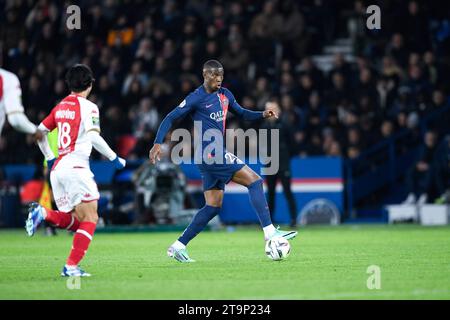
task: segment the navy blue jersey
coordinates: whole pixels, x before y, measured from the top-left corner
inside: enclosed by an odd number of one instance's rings
[[[212,93],[207,93],[203,85],[188,95],[176,108],[167,115],[160,126],[154,143],[162,143],[166,134],[170,129],[174,121],[190,114],[194,121],[200,121],[202,126],[202,131],[199,137],[203,137],[204,133],[210,129],[220,130],[221,136],[225,133],[226,125],[226,117],[229,110],[245,120],[257,120],[263,118],[263,112],[257,112],[244,109],[238,104],[233,95],[227,88],[221,88],[217,91]],[[226,151],[222,138],[220,148],[224,152],[221,156],[217,154],[213,156],[222,161],[209,164],[201,157],[201,162],[197,164],[202,177],[204,190],[217,189],[223,190],[225,186],[232,178],[235,172],[239,171],[245,164],[234,155]],[[201,145],[204,147],[211,142],[202,140]],[[196,153],[201,155],[201,149],[197,148]],[[208,157],[212,155],[208,153]]]
[[[245,120],[257,120],[263,118],[263,112],[251,111],[243,108],[239,105],[231,92],[225,88],[221,88],[217,91],[209,94],[202,85],[186,97],[180,104],[180,105],[170,112],[161,123],[156,136],[155,143],[162,143],[166,134],[170,129],[174,121],[183,118],[189,113],[194,121],[201,121],[202,125],[202,130],[201,137],[209,129],[215,129],[220,130],[224,135],[226,127],[226,118],[228,110]]]

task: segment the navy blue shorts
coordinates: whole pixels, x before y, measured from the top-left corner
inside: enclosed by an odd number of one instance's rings
[[[229,161],[226,161],[222,164],[199,164],[198,166],[202,178],[204,191],[213,189],[217,189],[224,190],[225,186],[233,177],[234,173],[238,171],[245,166],[244,162],[234,155],[228,152],[225,154],[225,158]]]

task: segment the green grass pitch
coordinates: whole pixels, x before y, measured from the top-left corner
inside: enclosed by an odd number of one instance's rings
[[[46,237],[40,233],[29,239],[23,231],[0,231],[0,299],[450,299],[450,227],[424,227],[409,225],[347,225],[335,227],[308,227],[300,229],[298,237],[290,241],[292,250],[288,259],[278,262],[271,261],[265,256],[262,232],[255,227],[238,228],[235,232],[222,231],[201,233],[189,246],[189,254],[198,262],[191,264],[182,264],[165,256],[167,247],[179,234],[170,232],[130,233],[97,233],[82,266],[87,271],[94,275],[90,278],[81,278],[80,289],[68,290],[66,279],[58,276],[70,248],[72,237],[60,230],[58,237]],[[381,288],[371,290],[367,288],[368,273],[367,268],[371,265],[380,266]]]

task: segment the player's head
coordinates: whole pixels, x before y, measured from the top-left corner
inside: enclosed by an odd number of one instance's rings
[[[224,69],[222,65],[219,61],[215,60],[209,60],[203,64],[203,76],[205,84],[206,85],[213,91],[217,91],[221,86],[224,76]]]
[[[86,65],[82,64],[76,64],[67,71],[65,79],[70,91],[72,92],[79,93],[88,90],[87,95],[90,91],[92,89],[92,85],[95,80],[93,76],[92,70]]]

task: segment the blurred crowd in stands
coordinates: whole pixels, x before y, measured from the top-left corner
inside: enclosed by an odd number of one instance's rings
[[[356,158],[369,147],[393,136],[403,129],[416,130],[424,117],[449,105],[450,81],[450,5],[442,1],[370,1],[382,8],[381,30],[366,29],[366,2],[337,0],[282,1],[268,0],[218,1],[196,0],[133,1],[129,0],[78,1],[81,11],[81,30],[68,30],[66,25],[68,1],[40,0],[8,0],[0,2],[0,42],[4,68],[16,73],[21,80],[25,110],[32,122],[39,123],[57,102],[67,94],[64,78],[66,68],[78,62],[89,64],[97,77],[91,99],[100,106],[102,134],[112,147],[121,150],[131,159],[147,157],[160,121],[169,111],[180,103],[187,94],[202,83],[201,68],[204,61],[212,58],[220,60],[225,68],[224,86],[232,91],[242,106],[254,110],[262,110],[269,99],[277,99],[281,107],[283,124],[292,130],[291,155],[323,155]],[[0,139],[0,163],[18,162],[18,154],[27,155],[19,159],[24,162],[40,162],[42,157],[30,138],[6,128]],[[331,70],[325,73],[314,61],[313,57],[338,38],[349,38],[353,46],[354,59],[350,62],[344,54],[335,54]],[[441,141],[449,123],[439,116],[432,129],[437,133],[436,140]],[[230,119],[227,126],[247,128],[254,125]],[[419,133],[411,145],[421,143],[423,137]],[[185,121],[181,125],[186,127],[190,121]]]

